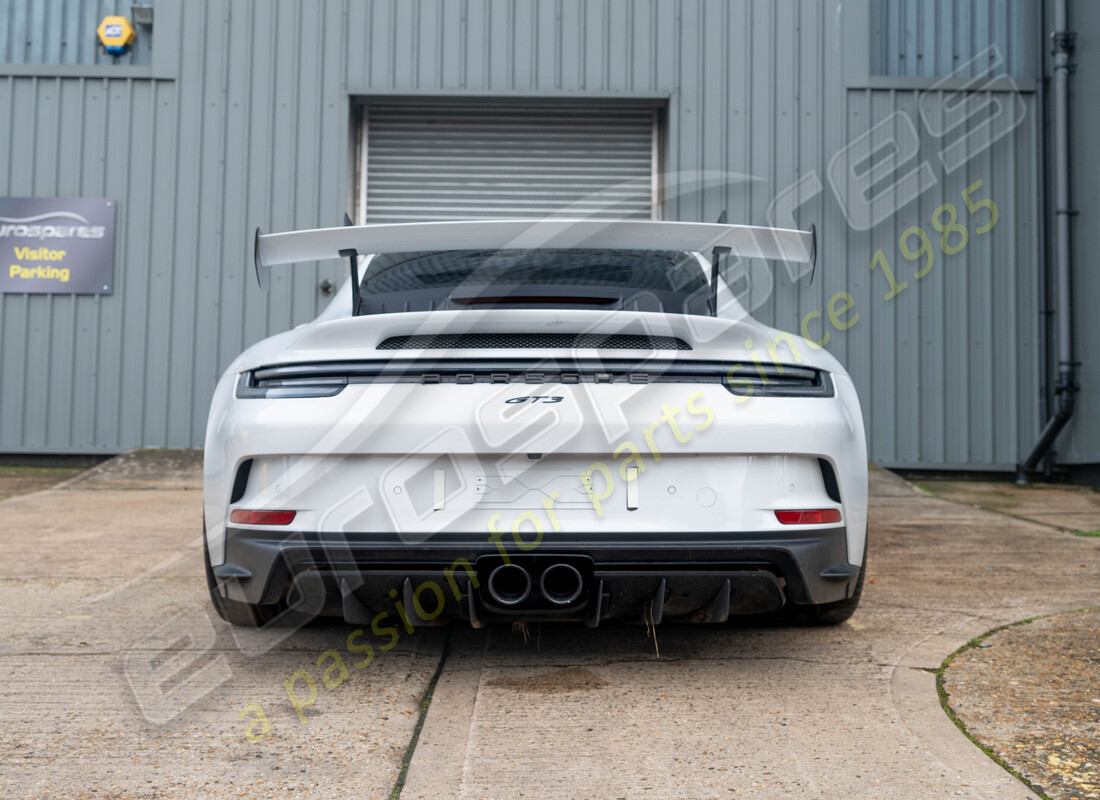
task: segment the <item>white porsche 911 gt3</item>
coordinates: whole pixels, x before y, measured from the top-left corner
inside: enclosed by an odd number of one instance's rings
[[[261,287],[271,266],[333,258],[348,258],[351,275],[316,321],[257,343],[233,362],[215,388],[206,435],[204,490],[206,570],[213,603],[225,620],[254,626],[291,615],[333,615],[363,625],[392,614],[409,630],[445,617],[469,621],[574,620],[594,626],[605,620],[724,622],[733,616],[769,613],[822,623],[845,621],[859,602],[865,565],[867,472],[863,423],[853,382],[833,356],[809,342],[763,325],[746,315],[718,273],[721,254],[809,263],[816,257],[809,232],[721,224],[556,220],[547,222],[485,221],[354,226],[256,236],[255,261]]]

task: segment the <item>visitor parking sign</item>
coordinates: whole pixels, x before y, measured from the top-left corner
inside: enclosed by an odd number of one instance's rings
[[[102,198],[0,198],[0,293],[75,294],[109,294],[112,290],[114,247],[115,201]]]

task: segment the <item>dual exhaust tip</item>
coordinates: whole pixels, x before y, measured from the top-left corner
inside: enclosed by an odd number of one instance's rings
[[[513,563],[499,565],[491,572],[487,582],[487,591],[493,600],[503,606],[515,606],[525,601],[531,594],[533,587],[533,579],[526,568]],[[583,578],[579,570],[567,563],[556,563],[543,570],[538,581],[541,596],[554,605],[566,606],[576,601],[583,591]]]

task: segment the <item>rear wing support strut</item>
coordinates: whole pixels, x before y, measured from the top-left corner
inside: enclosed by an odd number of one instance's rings
[[[710,303],[713,315],[718,318],[719,313],[717,296],[718,292],[719,267],[721,256],[730,254],[732,249],[727,246],[715,246],[712,250],[710,285]]]
[[[354,248],[339,250],[339,256],[349,258],[349,265],[351,280],[352,304],[352,316],[357,316],[359,313],[361,293],[358,265],[359,252]]]

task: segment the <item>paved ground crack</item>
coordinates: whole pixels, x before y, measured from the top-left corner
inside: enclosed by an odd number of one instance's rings
[[[941,608],[916,604],[909,604],[876,599],[873,606],[914,611],[924,613],[933,613],[949,615],[956,615],[982,621],[996,622],[1001,618],[987,613],[972,612],[957,608]],[[867,607],[871,608],[871,603],[867,603]]]
[[[443,670],[449,654],[451,639],[451,628],[447,627],[446,633],[437,667],[421,699],[419,716],[408,746],[404,755],[398,777],[390,796],[390,800],[399,800],[400,796],[405,784],[409,768],[421,734],[436,686]]]
[[[933,493],[924,496],[946,503],[966,508],[979,510],[987,513],[1005,517],[1018,521],[1034,525],[1063,533],[1074,533],[1073,529],[1024,516],[1000,509],[991,508],[975,503],[971,503],[961,500],[946,498]]]

